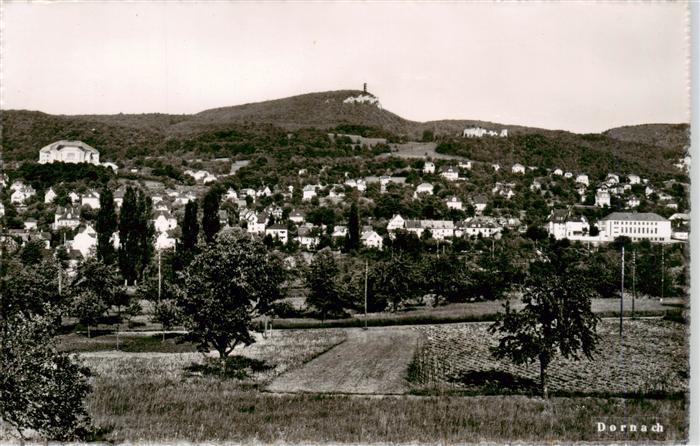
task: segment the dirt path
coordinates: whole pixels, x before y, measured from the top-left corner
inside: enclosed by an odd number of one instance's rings
[[[405,380],[407,368],[413,357],[418,335],[417,331],[406,327],[376,327],[368,330],[354,329],[348,330],[348,340],[309,362],[300,368],[291,371],[275,379],[267,390],[274,392],[322,393],[375,394],[401,394],[406,392],[407,384]]]

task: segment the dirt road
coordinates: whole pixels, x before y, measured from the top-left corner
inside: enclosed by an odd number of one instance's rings
[[[376,327],[365,331],[361,329],[349,329],[347,340],[299,368],[291,371],[275,379],[266,390],[274,392],[315,393],[382,394],[401,394],[406,392],[407,384],[405,380],[407,368],[413,357],[417,341],[417,331],[406,327]]]

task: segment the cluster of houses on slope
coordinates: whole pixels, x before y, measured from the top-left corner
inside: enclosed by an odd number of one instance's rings
[[[486,136],[496,137],[500,137],[504,138],[508,136],[508,129],[502,129],[499,131],[488,130],[480,127],[471,127],[463,130],[462,136],[470,138],[480,138]]]
[[[676,214],[667,220],[656,214],[644,213],[613,213],[596,223],[594,232],[585,217],[575,216],[570,209],[552,211],[546,228],[555,239],[565,238],[596,243],[609,242],[620,236],[627,236],[634,240],[648,240],[654,242],[668,242],[674,240],[687,240],[688,214]],[[293,240],[306,249],[314,249],[320,242],[321,234],[329,234],[335,239],[347,237],[348,226],[337,225],[330,229],[306,222],[303,212],[294,209],[287,218],[293,225],[282,224],[283,210],[278,206],[270,206],[260,213],[247,208],[259,198],[281,193],[285,201],[291,201],[294,187],[264,186],[258,189],[243,188],[238,191],[229,189],[222,198],[238,206],[241,226],[251,234],[266,236],[285,244]],[[470,200],[477,216],[458,221],[444,220],[412,220],[396,215],[385,226],[390,238],[400,229],[424,238],[428,233],[433,239],[444,240],[459,237],[500,237],[504,228],[524,232],[525,228],[518,218],[483,216],[489,200],[485,194],[476,194]],[[93,189],[81,194],[74,191],[68,193],[72,206],[56,208],[52,227],[55,231],[63,228],[80,229],[73,239],[64,241],[72,256],[88,256],[96,244],[96,233],[93,227],[81,221],[80,206],[99,209],[100,194]],[[179,224],[173,210],[198,197],[198,189],[194,186],[178,186],[150,194],[154,206],[153,223],[157,235],[155,243],[157,249],[174,248]],[[364,192],[369,184],[378,183],[383,193],[390,184],[406,185],[406,177],[385,175],[351,179],[347,175],[343,184],[306,184],[302,190],[302,202],[309,202],[324,191],[318,202],[337,202],[344,198],[346,186]],[[595,206],[604,207],[610,205],[610,196],[626,194],[634,185],[644,185],[646,197],[654,193],[671,208],[674,204],[670,195],[654,189],[647,181],[634,174],[627,175],[627,182],[621,183],[619,175],[610,173],[597,187],[595,195]],[[40,162],[77,162],[99,163],[99,152],[84,143],[60,141],[40,149]],[[19,180],[11,184],[10,202],[21,206],[36,193],[35,189]],[[370,226],[361,228],[361,242],[364,247],[382,250],[384,238]],[[49,243],[51,234],[40,232],[35,219],[29,218],[24,220],[24,231],[14,230],[17,236],[39,238]],[[582,198],[591,184],[589,177],[583,173],[575,174],[556,169],[550,174],[573,179]],[[472,169],[472,161],[460,161],[458,166],[444,166],[439,172],[440,176],[448,181],[461,181],[460,169]],[[515,193],[515,182],[496,182],[490,193],[510,199]],[[415,187],[414,198],[434,194],[434,185],[424,181]],[[443,200],[448,209],[465,210],[464,201],[452,194]],[[201,170],[185,172],[201,183],[216,181],[215,176]],[[522,174],[537,168],[516,163],[511,166],[511,174]],[[126,189],[121,187],[114,192],[114,200],[117,207],[121,207]],[[422,169],[424,173],[433,174],[437,171],[435,163],[426,160]],[[44,203],[52,203],[58,194],[51,188],[44,193]],[[222,210],[219,215],[222,227],[228,226],[228,213]],[[540,190],[545,180],[534,179],[530,190]],[[627,203],[632,209],[639,204],[639,199],[633,195]],[[119,242],[116,232],[111,239],[117,246]],[[501,165],[493,164],[493,170],[499,170]],[[2,177],[2,185],[6,186],[6,177]],[[0,216],[5,212],[0,203]]]

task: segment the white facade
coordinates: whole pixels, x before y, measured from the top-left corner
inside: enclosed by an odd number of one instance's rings
[[[302,201],[309,201],[314,197],[317,195],[315,186],[309,185],[308,185],[303,188],[303,192]]]
[[[51,187],[45,194],[44,199],[44,203],[47,204],[52,203],[56,197],[57,195],[53,189]]]
[[[522,165],[518,163],[517,163],[513,165],[511,169],[511,172],[515,174],[524,174],[525,172],[525,167]]]
[[[288,240],[288,231],[286,227],[282,225],[273,225],[265,229],[265,234],[271,236],[272,240],[277,239],[283,244],[287,244]]]
[[[423,169],[423,173],[427,173],[430,174],[435,173],[435,165],[433,162],[427,161],[424,164]]]
[[[610,194],[607,188],[601,188],[597,190],[595,197],[595,206],[600,207],[610,206]]]
[[[416,190],[414,196],[416,196],[423,193],[431,195],[433,194],[433,185],[429,183],[420,183],[416,188]]]
[[[87,163],[96,165],[100,165],[99,158],[99,151],[92,147],[80,141],[67,141],[64,140],[55,142],[44,147],[40,150],[39,157],[39,163],[42,164],[57,162],[72,163]]]
[[[71,248],[80,251],[83,257],[86,258],[92,254],[96,246],[97,242],[97,234],[93,227],[89,225],[84,228],[76,235],[71,243]]]
[[[583,184],[586,186],[590,185],[589,184],[589,179],[588,175],[584,174],[580,174],[576,177],[575,181],[576,183]]]
[[[647,240],[654,242],[666,242],[670,240],[672,234],[671,225],[671,221],[653,213],[640,213],[616,212],[607,216],[599,222],[600,229],[603,233],[606,240],[611,241],[618,237],[623,236],[629,237],[632,241]]]
[[[368,231],[362,233],[360,241],[364,247],[368,248],[372,248],[382,250],[383,246],[383,240],[381,236],[377,232],[373,231]]]
[[[100,209],[100,194],[95,191],[89,191],[81,197],[81,205],[90,207],[92,209]]]
[[[446,167],[441,173],[441,176],[448,180],[449,181],[454,181],[458,180],[459,175],[458,170],[451,166]]]
[[[177,227],[177,221],[168,211],[164,211],[157,212],[153,221],[154,227],[155,230],[160,233],[165,233]]]
[[[403,229],[405,226],[405,221],[399,214],[395,214],[389,221],[387,225],[387,231],[394,231],[398,229]]]
[[[463,210],[463,203],[460,199],[455,196],[451,196],[446,200],[446,204],[447,208],[452,209],[459,210]]]

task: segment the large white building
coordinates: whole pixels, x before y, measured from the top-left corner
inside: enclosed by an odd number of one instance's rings
[[[39,163],[42,164],[57,162],[72,163],[88,163],[98,165],[100,164],[99,157],[99,151],[85,143],[81,141],[71,141],[61,140],[48,145],[41,149],[39,155]]]
[[[598,224],[606,240],[611,241],[621,236],[629,237],[633,241],[648,240],[654,242],[663,242],[670,241],[672,233],[671,225],[671,221],[653,213],[618,212],[614,212],[602,219]]]

